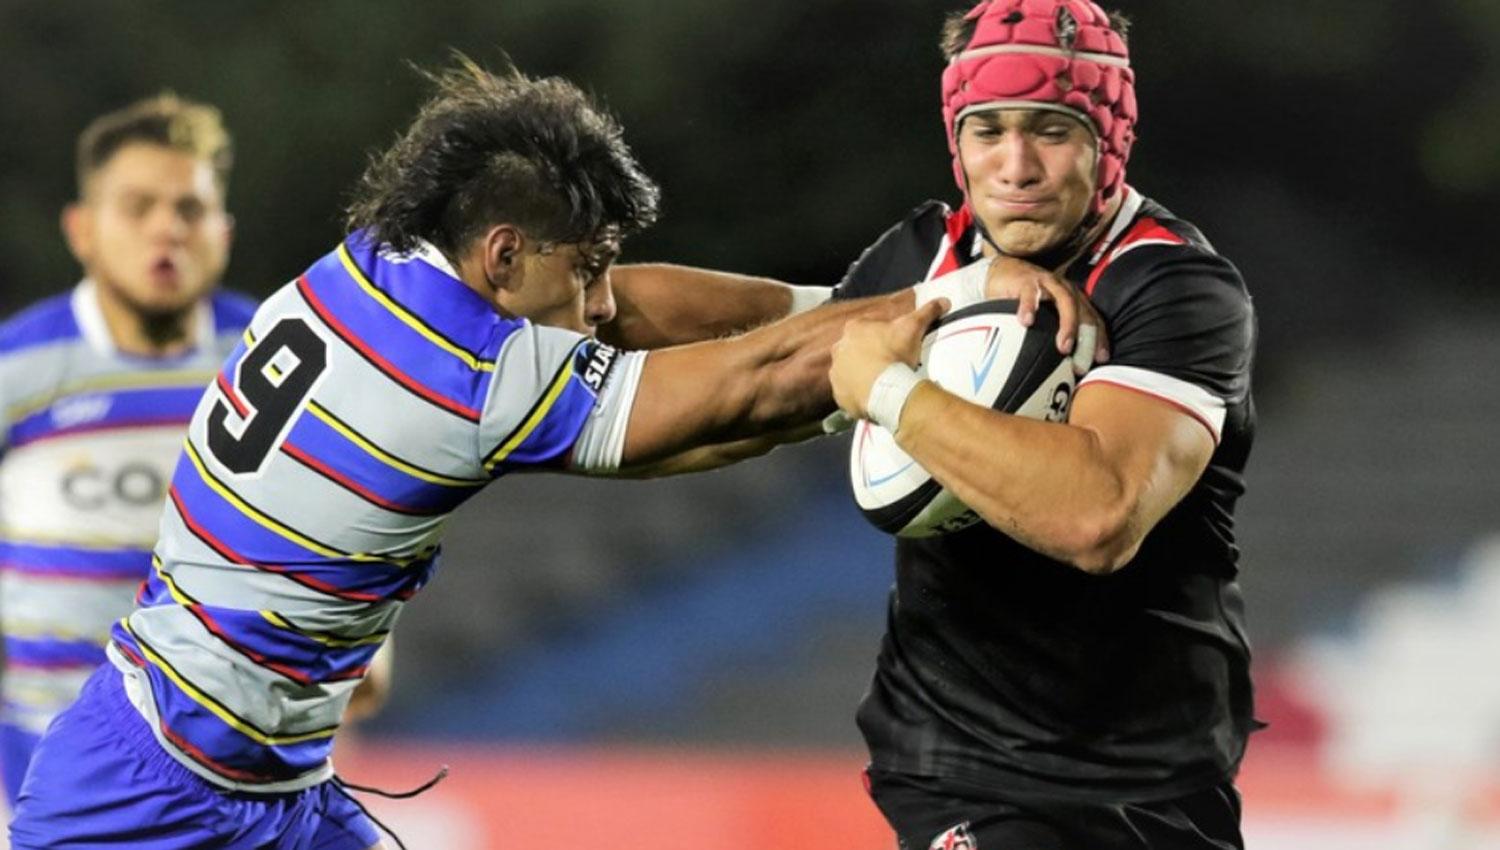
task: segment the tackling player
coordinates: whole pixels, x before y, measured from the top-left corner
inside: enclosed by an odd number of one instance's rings
[[[136,611],[115,626],[104,664],[44,737],[21,792],[11,843],[21,849],[129,841],[158,848],[366,848],[379,843],[371,822],[333,776],[330,748],[345,705],[410,598],[433,576],[444,518],[478,489],[510,472],[544,469],[589,474],[704,468],[738,456],[737,440],[810,423],[833,409],[827,377],[830,344],[851,317],[890,319],[915,339],[948,303],[985,297],[984,275],[821,308],[732,339],[645,353],[616,350],[587,335],[615,312],[608,270],[623,239],[656,219],[657,189],[639,170],[615,123],[564,80],[490,75],[470,63],[435,78],[438,90],[400,140],[368,168],[349,216],[350,236],[263,304],[193,414],[185,447],[170,482],[152,569]],[[1034,274],[1021,264],[995,264],[1013,277]]]
[[[231,158],[230,139],[215,108],[164,94],[100,117],[80,135],[77,153],[78,199],[62,213],[63,230],[86,277],[69,292],[38,303],[0,326],[0,596],[6,659],[0,715],[0,771],[12,807],[37,739],[103,660],[110,625],[131,610],[136,589],[147,576],[162,503],[190,413],[253,312],[253,301],[213,291],[228,257],[232,221],[223,206]]]
[[[856,320],[836,348],[831,378],[839,405],[850,415],[871,417],[895,433],[899,445],[987,521],[962,532],[896,543],[896,581],[875,678],[857,716],[871,753],[870,792],[907,849],[1242,848],[1239,796],[1232,783],[1254,723],[1233,516],[1255,427],[1249,383],[1256,323],[1238,271],[1193,227],[1123,182],[1137,115],[1123,21],[1085,0],[986,0],[945,27],[943,113],[963,206],[924,203],[879,239],[851,268],[836,297],[869,296],[909,276],[938,274],[985,255],[1021,256],[1050,269],[1090,299],[1110,332],[1108,362],[1084,377],[1065,425],[1012,417],[959,400],[912,373],[918,345],[900,328]],[[695,320],[753,325],[771,303],[765,283],[751,281],[737,300],[735,279],[703,277],[692,298],[671,304],[667,277],[642,267],[618,277],[624,316],[662,338],[692,336]]]

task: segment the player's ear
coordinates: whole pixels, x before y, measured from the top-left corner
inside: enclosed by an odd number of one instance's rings
[[[486,281],[492,290],[512,290],[520,284],[521,255],[525,245],[525,236],[516,226],[508,224],[501,224],[490,227],[483,236],[482,259]]]
[[[87,264],[92,254],[93,238],[93,230],[92,211],[86,203],[76,201],[65,206],[60,215],[60,226],[71,252],[80,264]]]

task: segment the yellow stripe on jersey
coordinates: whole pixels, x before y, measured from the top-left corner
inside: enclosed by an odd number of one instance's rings
[[[109,537],[102,535],[86,535],[54,534],[5,525],[0,525],[0,540],[17,545],[29,545],[52,546],[85,549],[96,551],[149,551],[155,546],[156,540],[155,536],[131,540]],[[134,578],[129,580],[138,581]]]
[[[11,421],[16,421],[35,413],[65,398],[86,393],[120,389],[205,387],[216,377],[216,372],[199,370],[132,372],[102,375],[71,382],[18,402],[6,409],[6,417]]]
[[[384,560],[360,553],[350,553],[337,550],[303,535],[262,512],[246,502],[212,475],[207,469],[190,440],[184,443],[186,455],[194,465],[200,477],[206,484],[245,516],[270,531],[311,551],[329,558],[363,561],[379,561]]]
[[[315,401],[309,400],[306,408],[316,417],[358,446],[368,454],[383,463],[421,480],[440,485],[458,487],[474,487],[484,485],[487,481],[479,479],[466,479],[446,476],[420,468],[389,453],[355,431]]]
[[[60,627],[54,624],[38,621],[15,619],[8,619],[4,624],[3,632],[8,637],[15,637],[27,639],[46,638],[72,642],[85,641],[104,647],[110,639],[108,628],[103,631],[82,632]]]
[[[186,456],[190,459],[202,480],[243,515],[270,531],[308,550],[328,558],[343,559],[364,563],[384,563],[404,568],[423,563],[430,557],[431,552],[426,550],[409,557],[384,556],[362,552],[344,552],[312,539],[285,525],[246,502],[208,471],[192,442],[188,440],[184,444]]]
[[[349,275],[363,290],[401,321],[438,347],[451,354],[476,371],[494,371],[496,363],[478,359],[471,353],[457,346],[442,336],[375,286],[364,274],[354,261],[345,244],[341,243],[337,250],[338,256]]]
[[[162,581],[175,601],[184,606],[194,605],[198,604],[196,599],[181,591],[169,574],[162,569],[162,564],[159,558],[153,554],[152,561],[152,566],[155,573]]]
[[[294,735],[275,735],[267,734],[236,715],[220,703],[191,683],[157,653],[131,629],[127,618],[122,618],[119,622],[152,664],[160,670],[184,693],[228,725],[258,743],[268,746],[292,744],[333,737],[338,727],[332,727]]]
[[[260,610],[262,617],[277,627],[311,639],[330,647],[351,647],[380,644],[384,642],[390,632],[383,631],[367,636],[355,638],[343,637],[325,632],[320,632],[302,628],[290,622],[275,611]]]
[[[512,434],[485,462],[485,470],[491,470],[524,442],[547,415],[572,377],[572,363],[576,346],[564,360],[547,391],[524,422]]]

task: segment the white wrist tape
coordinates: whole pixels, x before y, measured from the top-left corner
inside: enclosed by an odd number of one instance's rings
[[[952,310],[957,310],[986,300],[986,284],[991,262],[990,258],[984,258],[962,268],[929,281],[920,282],[913,287],[917,307],[938,297],[948,298]]]
[[[877,377],[871,388],[866,407],[870,420],[895,434],[898,428],[902,411],[911,393],[922,379],[912,368],[901,362],[895,362],[886,367]]]
[[[791,290],[791,308],[788,315],[795,315],[812,309],[821,305],[831,299],[833,292],[833,287],[792,285]]]

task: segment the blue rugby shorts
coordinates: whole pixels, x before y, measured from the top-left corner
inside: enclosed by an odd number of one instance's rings
[[[366,850],[380,841],[373,825],[357,804],[331,781],[298,792],[263,794],[225,791],[188,770],[160,747],[147,723],[125,696],[121,673],[107,662],[91,676],[77,702],[54,721],[38,745],[20,790],[15,817],[9,829],[14,850],[134,846],[165,850],[252,850]]]
[[[0,779],[2,779],[8,807],[10,811],[14,811],[19,790],[35,747],[41,737],[16,725],[8,724],[0,724]]]

